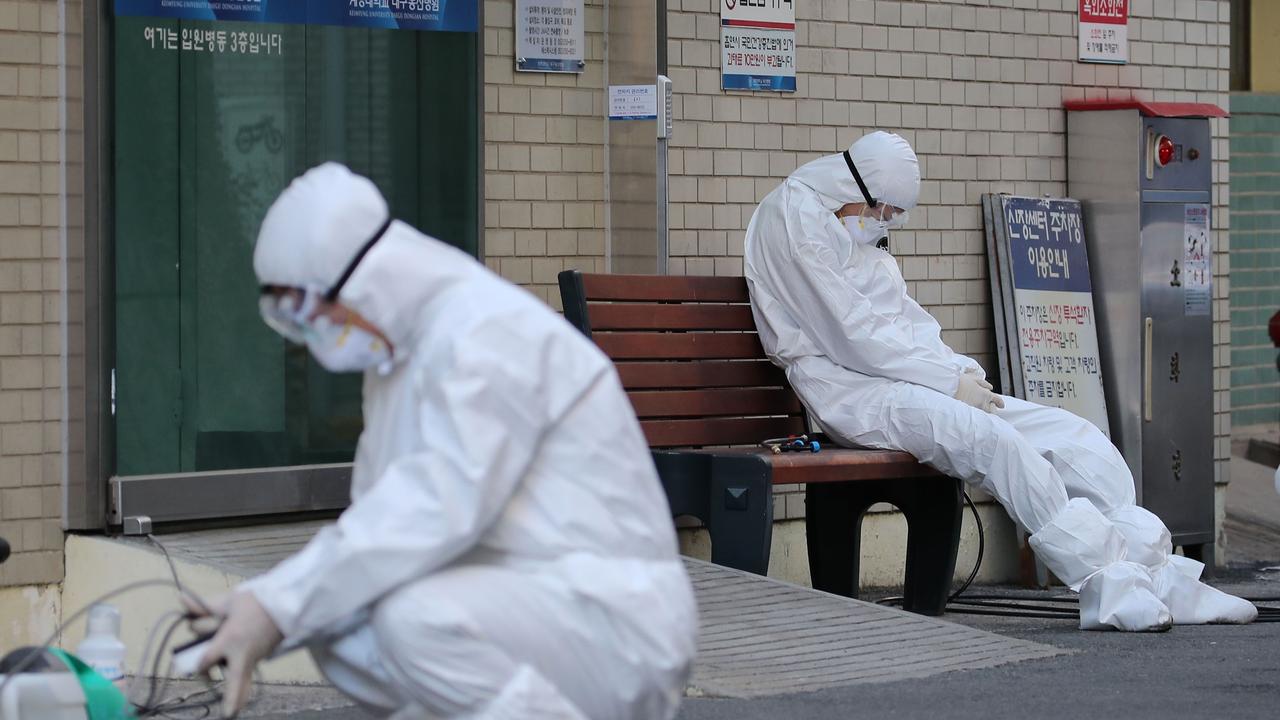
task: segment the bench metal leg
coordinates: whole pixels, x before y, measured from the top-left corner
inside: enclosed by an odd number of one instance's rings
[[[711,458],[705,454],[653,451],[652,456],[673,517],[686,516],[695,517],[705,525],[711,521],[709,504],[710,492]]]
[[[806,533],[811,582],[815,589],[856,599],[859,589],[860,536],[863,515],[876,500],[869,500],[860,483],[854,484],[837,483],[810,484],[806,488]]]
[[[942,615],[951,588],[959,542],[963,505],[960,481],[931,477],[922,479],[908,478],[848,483],[816,484],[807,486],[806,511],[808,548],[812,584],[815,589],[857,598],[861,524],[866,511],[875,503],[888,502],[902,511],[908,524],[908,540],[904,588],[904,607],[910,611],[928,615]]]
[[[903,489],[910,499],[904,498],[900,506],[908,522],[908,542],[905,575],[904,608],[909,611],[926,615],[943,615],[951,589],[959,543],[963,506],[963,497],[959,480],[953,480],[950,490],[944,490],[935,478],[926,483]]]
[[[706,522],[711,539],[713,563],[762,575],[767,575],[771,545],[773,517],[773,505],[771,472],[768,465],[755,458],[737,458],[719,456],[712,461],[709,504],[709,517]]]

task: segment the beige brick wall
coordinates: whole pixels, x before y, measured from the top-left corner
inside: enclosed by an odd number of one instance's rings
[[[797,3],[798,91],[793,94],[720,91],[718,0],[672,0],[669,27],[670,74],[676,87],[676,132],[671,153],[671,273],[740,274],[744,231],[757,202],[794,168],[820,155],[839,151],[873,128],[900,132],[911,141],[922,161],[921,207],[913,211],[910,225],[890,238],[912,293],[940,321],[948,344],[994,370],[994,342],[980,205],[982,193],[1066,194],[1063,100],[1090,97],[1228,103],[1229,2],[1222,0],[1131,0],[1129,65],[1118,66],[1077,63],[1077,0],[937,0],[913,2],[870,0],[816,0]],[[1214,120],[1214,218],[1216,250],[1215,336],[1217,460],[1224,480],[1230,433],[1227,202],[1227,120]],[[794,517],[803,510],[798,497],[780,501],[778,517]]]
[[[484,8],[485,88],[485,212],[484,259],[489,266],[509,280],[523,285],[557,308],[561,307],[555,277],[564,268],[603,271],[605,251],[604,174],[605,164],[603,0],[586,0],[586,69],[582,74],[521,73],[514,71],[514,0],[489,0]]]
[[[0,569],[0,586],[60,582],[63,573],[60,483],[61,479],[60,240],[60,174],[59,95],[60,91],[58,2],[26,0],[0,2],[0,535],[9,541],[15,554]]]

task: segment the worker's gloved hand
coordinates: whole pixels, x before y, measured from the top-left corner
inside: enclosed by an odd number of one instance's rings
[[[990,413],[998,408],[1002,409],[1004,405],[1002,398],[993,392],[990,383],[973,375],[962,372],[954,398],[973,407]]]
[[[215,634],[227,613],[227,609],[231,595],[227,593],[207,598],[199,598],[185,592],[180,595],[180,600],[187,613],[188,627],[191,633],[197,636],[203,636]]]
[[[198,666],[198,672],[205,673],[214,665],[225,663],[222,713],[224,718],[235,718],[247,701],[256,665],[273,651],[283,639],[281,632],[266,611],[250,592],[238,591],[209,601],[202,607],[185,596],[182,600],[192,615],[196,616],[190,623],[191,631],[200,635],[213,631],[214,635]]]
[[[988,390],[993,390],[993,385],[985,379],[980,368],[972,366],[966,366],[963,371],[965,375],[973,378],[977,380],[981,386]]]

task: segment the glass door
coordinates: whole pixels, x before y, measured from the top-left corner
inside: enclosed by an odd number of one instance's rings
[[[320,26],[118,17],[114,22],[114,188],[115,346],[114,401],[117,475],[163,474],[345,462],[351,459],[360,429],[360,376],[325,373],[301,348],[286,343],[259,320],[252,254],[257,229],[271,202],[293,177],[324,160],[337,160],[377,182],[397,218],[475,254],[478,242],[477,34]]]

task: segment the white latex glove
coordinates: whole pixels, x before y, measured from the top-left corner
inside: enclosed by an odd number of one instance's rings
[[[984,388],[988,390],[993,390],[993,385],[983,376],[979,374],[983,371],[979,368],[966,366],[964,369],[964,374],[975,379]]]
[[[1004,405],[1002,398],[993,392],[991,384],[985,380],[968,373],[961,374],[954,398],[975,408],[989,413],[998,408],[1002,409]]]
[[[188,598],[182,598],[192,615],[197,616],[190,623],[191,630],[198,635],[215,632],[199,663],[197,672],[206,673],[214,665],[225,663],[223,671],[226,683],[224,688],[222,714],[224,718],[235,718],[247,701],[252,684],[253,673],[258,663],[269,655],[283,641],[283,636],[273,620],[250,592],[239,591],[210,600],[203,609]]]

